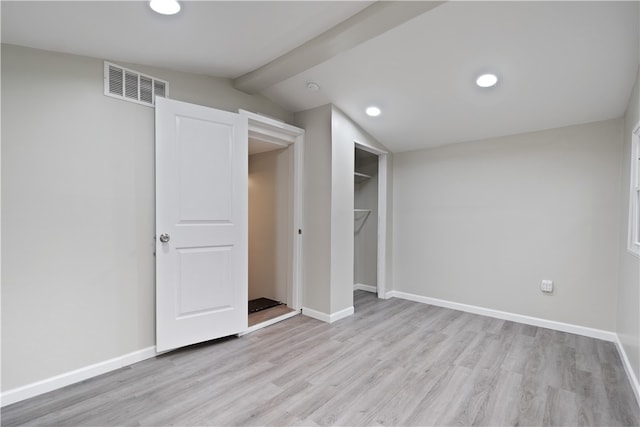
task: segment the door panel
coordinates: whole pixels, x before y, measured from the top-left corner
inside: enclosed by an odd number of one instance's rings
[[[157,351],[164,351],[241,332],[247,328],[247,150],[246,123],[236,114],[158,97],[156,108],[156,339]],[[160,235],[168,235],[168,241],[162,243]]]
[[[231,222],[233,171],[231,164],[234,141],[233,136],[234,128],[225,123],[204,121],[186,117],[177,117],[176,131],[180,150],[178,159],[180,190],[180,223],[199,222],[211,222],[218,221]],[[211,193],[205,198],[201,192],[204,187]]]
[[[233,289],[233,276],[230,270],[233,246],[220,247],[177,248],[179,276],[177,285],[178,307],[176,314],[177,318],[206,314],[233,309],[233,292],[229,291]]]

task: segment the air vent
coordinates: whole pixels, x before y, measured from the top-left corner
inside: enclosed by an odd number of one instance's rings
[[[169,86],[168,82],[160,80],[120,66],[104,61],[104,94],[113,97],[145,105],[154,106],[155,96],[168,97]]]

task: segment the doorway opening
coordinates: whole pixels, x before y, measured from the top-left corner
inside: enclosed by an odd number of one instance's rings
[[[360,290],[377,293],[379,298],[386,298],[386,268],[387,180],[387,153],[381,150],[355,142],[354,187],[354,290]]]
[[[247,333],[299,314],[300,308],[300,242],[302,226],[301,195],[303,130],[266,117],[240,110],[240,114],[247,117],[248,123],[248,285],[249,308]]]

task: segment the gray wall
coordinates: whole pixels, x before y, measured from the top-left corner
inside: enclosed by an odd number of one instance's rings
[[[265,297],[289,303],[288,297],[292,250],[291,245],[291,234],[293,226],[292,211],[292,182],[290,174],[290,166],[292,149],[281,149],[249,156],[249,254],[248,291],[249,299]]]
[[[331,313],[335,313],[353,306],[354,247],[354,219],[353,215],[354,203],[354,138],[352,124],[346,117],[340,114],[336,108],[332,106],[332,125],[331,129],[332,141],[331,174],[331,296]]]
[[[394,196],[395,212],[394,230],[395,290],[461,303],[610,331],[615,330],[618,280],[619,237],[620,192],[623,122],[619,119],[397,154],[394,158],[395,176]],[[540,286],[541,279],[553,279],[556,289],[553,296],[541,294]]]
[[[330,297],[331,245],[331,107],[327,105],[295,114],[295,124],[305,130],[304,149],[304,189],[303,214],[304,218],[303,241],[303,275],[302,306],[324,313],[331,313]]]
[[[332,264],[332,308],[334,312],[353,306],[354,250],[354,160],[354,142],[383,151],[388,151],[385,146],[364,131],[338,108],[332,107],[332,143],[333,150],[332,177],[332,240],[331,244]],[[393,206],[391,202],[392,192],[388,190],[388,196],[389,202],[387,208],[388,229],[391,229],[392,212]],[[391,260],[392,253],[391,240],[387,239],[387,272],[391,273]],[[392,156],[389,154],[387,174],[391,175]],[[386,289],[391,289],[389,281]]]
[[[337,108],[328,105],[295,114],[295,124],[305,129],[304,181],[304,236],[303,253],[304,273],[303,306],[327,314],[333,314],[353,306],[354,249],[354,186],[353,182],[354,164],[354,141],[383,150],[387,149],[362,130]],[[392,206],[389,202],[388,215],[390,222]],[[392,254],[389,245],[388,258]]]
[[[636,379],[640,381],[640,259],[627,250],[629,215],[629,198],[631,151],[631,137],[633,129],[640,120],[640,73],[638,74],[625,117],[624,128],[624,146],[621,167],[622,172],[621,188],[619,253],[620,261],[619,272],[620,276],[618,289],[617,314],[617,324],[616,331],[632,366]]]
[[[145,348],[155,344],[154,259],[154,112],[152,108],[103,96],[103,62],[99,59],[54,53],[2,44],[2,379],[2,391],[8,390]],[[236,91],[228,80],[139,66],[130,67],[170,82],[170,98],[233,111],[242,108],[289,120],[293,116],[260,96],[252,96]]]

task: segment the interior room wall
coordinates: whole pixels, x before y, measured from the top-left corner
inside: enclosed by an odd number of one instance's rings
[[[295,124],[305,130],[304,169],[304,208],[303,279],[303,306],[319,312],[327,316],[345,313],[353,307],[354,249],[354,220],[353,216],[354,200],[354,140],[364,145],[386,151],[385,147],[358,127],[352,120],[334,106],[327,105],[295,114]],[[390,201],[387,214],[390,222],[392,205]],[[391,256],[390,243],[387,256]]]
[[[354,283],[377,287],[377,255],[378,233],[377,223],[378,213],[378,156],[368,156],[360,161],[356,153],[356,170],[372,177],[354,185],[354,207],[361,209],[370,209],[369,215],[358,212],[354,214]]]
[[[305,130],[304,145],[304,184],[303,216],[304,222],[302,255],[303,275],[302,306],[322,313],[329,314],[331,309],[330,302],[331,240],[330,236],[331,230],[331,108],[328,104],[320,107],[295,114],[295,124]]]
[[[623,122],[618,119],[398,154],[394,155],[394,229],[395,289],[412,294],[609,331],[615,330],[616,318],[619,245],[618,232],[620,209],[620,192]],[[541,279],[553,280],[555,287],[553,295],[545,295],[540,290]]]
[[[249,156],[249,300],[264,297],[288,303],[287,296],[290,275],[291,235],[292,225],[291,204],[290,149],[280,149]]]
[[[331,313],[344,313],[353,310],[354,243],[354,220],[353,216],[354,202],[354,151],[351,124],[346,117],[341,117],[336,108],[332,106],[331,139],[332,143],[331,172],[331,275]]]
[[[337,312],[353,306],[354,250],[354,151],[354,145],[356,141],[361,144],[385,152],[389,152],[387,148],[374,138],[363,130],[350,118],[335,106],[332,106],[332,147],[333,151],[332,174],[332,228],[331,232],[332,280],[332,312]],[[387,220],[387,229],[391,229],[393,203],[392,202],[392,191],[388,189]],[[388,235],[387,244],[387,272],[391,271],[391,262],[392,250],[391,241]],[[390,152],[387,173],[390,175],[392,161]],[[391,289],[389,284],[386,289]]]
[[[2,103],[2,392],[150,347],[155,344],[154,229],[154,108],[103,96],[103,60],[49,52],[3,44],[1,53]],[[292,115],[261,96],[251,96],[235,90],[229,80],[129,64],[134,69],[170,82],[170,98],[232,111],[242,108],[291,121]]]
[[[621,184],[619,255],[620,263],[619,269],[620,275],[618,290],[616,331],[631,366],[636,379],[636,383],[640,382],[640,258],[627,250],[628,239],[631,149],[632,131],[640,121],[640,71],[631,95],[624,122],[623,154],[620,167],[622,171]]]

